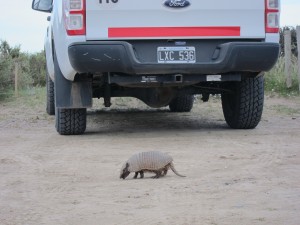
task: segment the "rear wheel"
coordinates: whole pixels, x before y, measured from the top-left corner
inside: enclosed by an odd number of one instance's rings
[[[59,67],[56,56],[54,53],[54,58],[55,80],[55,98],[56,96],[55,103],[55,126],[58,133],[62,135],[77,135],[82,134],[86,131],[87,112],[87,108],[70,108],[72,107],[65,108],[59,106],[71,106],[70,99],[66,98],[65,94],[69,97],[68,89],[70,89],[70,83],[64,77]],[[58,98],[63,98],[59,100],[62,102],[59,102]],[[74,102],[76,98],[72,100]]]
[[[227,123],[231,128],[240,129],[252,129],[256,127],[260,121],[262,116],[264,99],[264,80],[263,76],[259,76],[255,77],[249,77],[245,78],[240,82],[231,82],[229,89],[231,89],[232,93],[226,93],[222,94],[222,102],[223,112],[225,119]]]
[[[170,102],[169,107],[171,112],[190,112],[193,106],[194,100],[194,96],[192,95],[184,94],[175,98]]]
[[[57,108],[55,113],[56,117],[56,129],[59,134],[64,135],[75,135],[82,134],[85,132],[86,128],[86,110],[85,108],[79,109],[71,109]]]

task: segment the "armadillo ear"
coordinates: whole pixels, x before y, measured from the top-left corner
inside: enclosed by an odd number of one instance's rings
[[[125,169],[128,169],[129,167],[129,163],[127,161]]]

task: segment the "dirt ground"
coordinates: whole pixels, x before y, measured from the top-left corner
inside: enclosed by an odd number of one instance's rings
[[[300,225],[300,98],[285,98],[266,97],[263,119],[255,130],[233,130],[228,128],[223,118],[220,99],[216,98],[207,103],[197,101],[191,113],[170,113],[167,109],[155,110],[147,108],[137,100],[118,100],[118,104],[108,110],[98,106],[88,111],[88,119],[87,132],[80,136],[59,136],[54,129],[54,118],[45,114],[43,105],[32,106],[0,102],[0,225],[37,225],[50,224],[69,225],[124,224],[167,225],[171,224],[186,225],[231,225],[235,224],[252,225],[259,224],[282,225]],[[135,152],[159,150],[173,155],[175,166],[180,173],[188,176],[183,178],[177,176],[171,171],[162,179],[151,179],[152,174],[146,174],[144,179],[132,179],[133,173],[125,180],[119,180],[119,171],[123,163]],[[127,109],[128,103],[132,108]]]

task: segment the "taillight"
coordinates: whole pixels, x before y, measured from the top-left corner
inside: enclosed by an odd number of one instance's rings
[[[280,12],[279,14],[280,9],[279,0],[265,0],[266,5],[265,8],[265,27],[266,33],[278,33],[279,31],[279,18]]]
[[[85,0],[64,0],[63,3],[63,12],[65,24],[65,27],[68,35],[85,35],[86,33],[86,9]]]

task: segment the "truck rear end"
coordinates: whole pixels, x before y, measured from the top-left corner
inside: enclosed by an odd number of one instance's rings
[[[279,51],[279,24],[280,4],[279,0],[256,0],[248,1],[230,0],[226,1],[220,0],[213,1],[201,0],[92,0],[64,0],[53,2],[51,24],[55,73],[55,77],[57,118],[58,133],[65,134],[60,126],[61,111],[92,107],[91,98],[103,98],[105,107],[111,106],[110,97],[137,97],[151,107],[161,107],[168,106],[172,112],[186,112],[192,110],[194,95],[201,94],[203,101],[208,101],[210,94],[221,94],[224,116],[227,123],[231,128],[246,129],[255,128],[260,120],[263,108],[264,83],[263,72],[271,69],[278,59]],[[85,128],[72,133],[83,133]],[[73,134],[68,130],[66,134]]]

